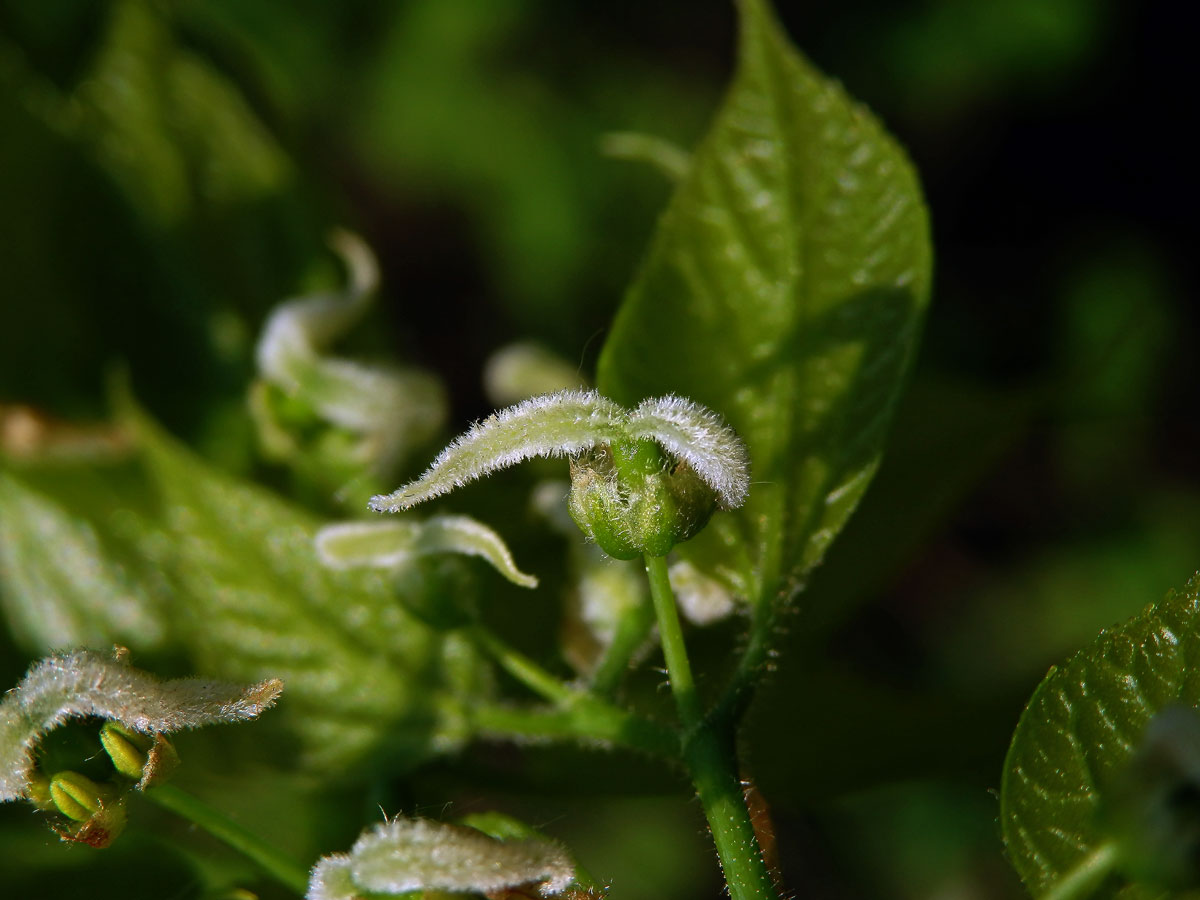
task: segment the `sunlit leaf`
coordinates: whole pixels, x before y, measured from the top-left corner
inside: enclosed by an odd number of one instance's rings
[[[140,580],[127,566],[107,552],[92,525],[73,515],[11,474],[0,472],[0,603],[19,642],[35,652],[79,646],[102,646],[114,643],[128,644],[144,650],[159,646],[167,633],[166,612],[154,589]]]
[[[1010,858],[1030,890],[1039,895],[1111,841],[1102,828],[1099,814],[1123,779],[1151,717],[1173,704],[1200,705],[1200,670],[1193,664],[1200,650],[1200,577],[1194,577],[1182,591],[1174,592],[1124,624],[1104,632],[1062,666],[1052,670],[1033,695],[1018,724],[1005,762],[1001,798],[1001,825]]]
[[[753,481],[749,502],[739,513],[715,516],[708,529],[679,551],[705,572],[719,576],[756,603],[790,591],[820,559],[862,495],[878,463],[885,431],[915,345],[930,283],[929,226],[917,179],[904,153],[869,113],[794,50],[761,0],[742,0],[739,61],[734,83],[659,224],[646,259],[617,317],[600,359],[598,385],[603,393],[626,405],[669,392],[688,397],[722,415],[749,446]]]
[[[133,730],[148,734],[167,733],[222,722],[236,722],[254,718],[273,705],[283,688],[283,682],[273,678],[248,686],[190,678],[162,681],[109,655],[83,650],[44,659],[32,667],[20,684],[0,701],[0,802],[23,798],[34,768],[33,748],[45,733],[72,717],[96,716],[118,722]]]
[[[404,765],[451,746],[464,735],[457,704],[447,698],[442,641],[427,628],[406,613],[379,572],[333,570],[321,564],[313,545],[318,523],[266,491],[215,472],[132,409],[126,412],[160,492],[171,539],[162,561],[185,596],[186,627],[180,630],[202,669],[233,679],[254,679],[270,674],[283,678],[289,686],[288,702],[277,718],[298,736],[299,765],[329,773],[388,750],[390,766]]]

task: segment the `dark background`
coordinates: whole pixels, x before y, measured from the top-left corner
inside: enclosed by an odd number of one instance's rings
[[[923,179],[935,227],[935,292],[921,353],[878,480],[792,616],[778,667],[750,718],[749,762],[776,814],[788,885],[800,897],[1021,897],[1002,854],[995,795],[1007,742],[1025,700],[1048,667],[1200,568],[1200,504],[1193,223],[1198,197],[1189,122],[1194,116],[1195,50],[1176,3],[1073,0],[842,2],[786,4],[780,15],[803,52],[876,112],[909,150]],[[452,389],[452,429],[489,411],[478,377],[487,355],[510,340],[535,338],[588,373],[670,185],[651,167],[601,156],[598,139],[608,131],[646,131],[689,147],[703,131],[731,68],[734,12],[726,2],[266,2],[82,3],[0,0],[0,404],[24,404],[63,420],[96,421],[107,415],[105,372],[123,361],[139,396],[169,426],[229,470],[256,473],[241,407],[257,330],[270,306],[329,274],[323,235],[335,223],[360,231],[383,263],[383,303],[347,345],[357,353],[395,356],[437,371]],[[580,762],[569,754],[482,748],[414,775],[401,793],[415,804],[504,805],[537,817],[615,885],[613,898],[715,896],[699,813],[661,774],[590,756],[600,797],[569,797]],[[176,84],[161,78],[163,54],[194,68]],[[697,654],[724,652],[727,635],[699,633]],[[28,661],[13,649],[2,667],[14,680]],[[114,21],[138,21],[114,46]],[[28,825],[5,811],[5,835]]]

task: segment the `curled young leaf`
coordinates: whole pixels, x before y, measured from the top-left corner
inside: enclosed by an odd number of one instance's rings
[[[426,521],[398,520],[340,523],[323,527],[315,537],[316,552],[323,563],[334,568],[368,567],[381,568],[397,568],[420,556],[442,553],[455,553],[483,558],[512,583],[528,588],[536,587],[539,579],[518,569],[507,545],[496,532],[470,517],[458,515],[436,516]]]
[[[369,507],[378,512],[396,512],[437,497],[490,473],[532,458],[565,456],[581,452],[602,443],[625,438],[625,410],[593,391],[564,391],[531,398],[478,422],[444,449],[421,477],[391,494],[372,498]]]
[[[313,868],[307,900],[353,900],[363,894],[400,894],[422,890],[456,892],[494,893],[518,887],[535,886],[544,897],[561,893],[573,882],[576,873],[569,855],[560,845],[543,838],[499,840],[473,828],[421,820],[395,820],[378,825],[361,836],[348,854],[327,855]]]
[[[134,731],[151,735],[224,722],[235,722],[254,718],[273,705],[282,690],[282,682],[275,678],[248,686],[191,678],[164,681],[128,665],[126,661],[87,649],[46,658],[33,665],[19,685],[0,701],[0,802],[26,798],[35,773],[34,748],[43,735],[72,717],[96,716],[117,722]]]
[[[686,462],[719,497],[722,508],[735,508],[743,502],[749,487],[748,456],[739,438],[712,412],[680,398],[669,396],[645,401],[632,413],[594,391],[564,391],[532,398],[480,421],[446,448],[420,478],[393,493],[372,498],[369,506],[377,512],[396,512],[441,495],[492,472],[535,457],[573,456],[601,445],[645,439],[656,441],[668,453]]]
[[[718,494],[722,509],[733,509],[742,505],[749,490],[749,460],[746,448],[736,433],[712,411],[683,398],[669,395],[643,401],[631,415],[629,424],[631,436],[655,440],[671,455],[685,461]]]
[[[434,377],[422,371],[384,368],[326,356],[329,346],[364,315],[378,284],[378,265],[364,241],[349,232],[337,231],[330,242],[343,259],[350,277],[345,291],[317,294],[285,301],[269,316],[255,353],[263,382],[296,400],[323,421],[358,435],[350,460],[380,474],[395,462],[404,449],[429,438],[441,424],[446,405],[440,384]],[[292,458],[301,451],[261,386],[251,392],[251,405],[266,449],[280,458]]]

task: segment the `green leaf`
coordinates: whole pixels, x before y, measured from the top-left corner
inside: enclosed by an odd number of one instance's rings
[[[661,220],[649,252],[622,306],[599,362],[600,392],[626,405],[668,391],[691,398],[723,415],[750,447],[752,486],[749,502],[739,511],[718,516],[681,554],[758,603],[799,582],[817,563],[852,511],[877,467],[888,422],[916,343],[930,284],[929,224],[917,179],[905,154],[872,116],[816,70],[790,45],[762,0],[741,0],[740,63],[730,92]]]
[[[1200,576],[1194,576],[1182,592],[1173,592],[1126,623],[1101,633],[1094,642],[1047,676],[1034,693],[1017,726],[1005,763],[1001,796],[1001,825],[1010,858],[1030,891],[1039,895],[1112,844],[1098,814],[1122,785],[1146,726],[1154,715],[1172,704],[1200,705],[1200,669],[1194,665],[1200,651]]]
[[[153,586],[142,581],[135,571],[106,548],[93,526],[7,472],[0,472],[0,604],[20,645],[35,652],[79,646],[100,646],[119,643],[145,650],[161,646],[167,634],[166,609]]]
[[[162,562],[179,586],[189,627],[181,631],[202,670],[239,681],[274,676],[288,683],[288,697],[279,716],[299,738],[299,765],[328,775],[386,751],[391,765],[406,765],[458,744],[465,727],[445,682],[461,664],[461,648],[452,650],[401,608],[384,577],[372,572],[334,571],[320,564],[314,546],[317,522],[264,490],[215,472],[133,409],[125,413],[161,494],[170,537]]]

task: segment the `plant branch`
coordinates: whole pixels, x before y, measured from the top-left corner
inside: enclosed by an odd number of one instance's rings
[[[585,701],[566,709],[534,709],[496,705],[474,706],[471,712],[473,723],[479,730],[492,735],[536,742],[560,740],[591,741],[642,752],[678,763],[679,737],[675,731],[652,721],[601,703]]]
[[[665,558],[646,555],[645,562],[670,682],[684,729],[683,754],[710,827],[732,900],[772,900],[777,897],[775,885],[762,855],[737,772],[736,754],[733,747],[733,724],[705,719],[692,674],[673,593],[670,586]]]
[[[306,895],[309,881],[308,869],[197,797],[171,784],[165,784],[145,790],[144,796],[161,807],[191,822],[255,862],[260,868],[278,882],[301,896]]]
[[[484,626],[476,625],[469,629],[472,639],[506,672],[516,680],[548,701],[557,705],[568,705],[578,696],[579,691],[520,652]]]
[[[645,642],[654,622],[654,612],[648,604],[642,602],[624,613],[619,622],[611,643],[605,652],[596,669],[591,682],[592,692],[602,696],[609,696],[617,689],[628,670],[632,659]]]
[[[564,682],[482,626],[474,626],[470,632],[477,644],[515,679],[551,703],[555,709],[535,711],[493,706],[475,706],[474,714],[479,725],[486,730],[530,738],[555,739],[596,740],[673,759],[678,759],[678,739],[673,731],[657,723],[624,710],[581,688]]]

